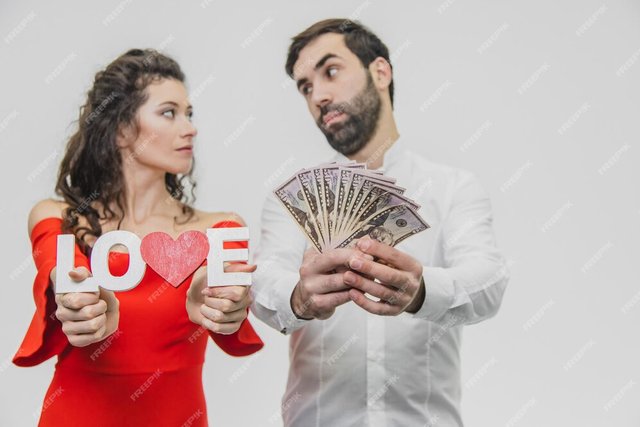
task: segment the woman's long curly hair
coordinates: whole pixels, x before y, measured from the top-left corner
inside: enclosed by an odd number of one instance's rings
[[[124,127],[131,126],[137,135],[139,131],[136,116],[138,109],[149,98],[146,89],[149,84],[160,79],[174,79],[184,83],[185,77],[176,61],[152,49],[132,49],[116,59],[103,70],[97,73],[84,105],[80,109],[78,129],[70,138],[59,170],[55,191],[68,205],[63,214],[63,232],[73,233],[85,254],[91,251],[85,239],[88,234],[98,237],[102,234],[101,220],[118,220],[118,230],[124,218],[124,178],[122,168],[123,159],[116,143],[118,132]],[[192,177],[193,167],[186,175],[165,174],[165,184],[170,196],[181,203],[185,222],[193,217],[194,211],[190,204],[195,201],[194,191],[195,183]],[[191,187],[191,198],[185,192],[185,179]],[[79,219],[80,215],[86,219],[88,226],[80,226]]]

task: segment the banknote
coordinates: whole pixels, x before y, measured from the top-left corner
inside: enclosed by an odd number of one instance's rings
[[[333,163],[325,163],[313,168],[302,169],[275,189],[274,194],[316,250],[322,252],[330,249],[352,247],[361,237],[368,236],[387,244],[394,246],[411,236],[429,228],[428,224],[418,213],[420,206],[412,200],[404,195],[406,189],[396,184],[395,178],[385,176],[380,170],[368,170],[363,163],[350,162],[345,164]]]

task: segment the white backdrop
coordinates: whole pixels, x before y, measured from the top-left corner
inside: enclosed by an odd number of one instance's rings
[[[432,160],[474,171],[492,196],[498,242],[511,262],[512,277],[498,317],[466,329],[463,351],[463,414],[467,426],[640,426],[640,359],[639,188],[640,4],[630,1],[584,0],[523,2],[446,0],[430,2],[332,1],[309,3],[286,1],[231,5],[218,1],[166,2],[139,0],[88,2],[38,2],[29,0],[0,5],[0,149],[3,198],[0,210],[2,296],[0,310],[0,426],[33,426],[53,371],[53,360],[34,368],[18,368],[9,363],[33,315],[31,284],[35,273],[26,228],[27,213],[36,201],[52,196],[55,174],[77,113],[96,71],[131,47],[157,47],[178,60],[187,75],[199,131],[196,147],[199,209],[234,210],[246,219],[252,231],[252,245],[258,244],[260,211],[264,194],[300,167],[317,164],[331,156],[330,148],[310,118],[303,101],[282,70],[289,38],[319,19],[338,16],[359,19],[381,37],[392,51],[396,86],[396,116],[404,143]],[[253,319],[267,346],[257,356],[234,360],[209,344],[204,381],[212,426],[276,426],[288,361],[287,338]]]

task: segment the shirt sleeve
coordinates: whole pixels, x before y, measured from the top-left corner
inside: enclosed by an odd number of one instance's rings
[[[216,333],[212,331],[208,331],[210,336],[217,345],[226,353],[233,356],[244,356],[252,354],[260,350],[265,345],[255,330],[247,317],[242,323],[238,331],[228,335]],[[248,247],[248,242],[244,241],[238,242],[224,242],[223,249],[242,249]],[[214,224],[212,228],[229,227],[241,227],[242,225],[234,221],[225,221]]]
[[[51,285],[50,274],[52,269],[56,266],[57,246],[57,236],[62,234],[62,220],[58,218],[47,218],[37,223],[31,232],[32,254],[36,266],[37,272],[33,285],[33,295],[36,308],[29,327],[21,345],[13,358],[13,363],[19,366],[35,366],[62,352],[69,343],[67,338],[62,331],[62,324],[55,316],[57,305],[55,301],[55,293]],[[83,266],[90,270],[89,260],[76,243],[75,248],[75,266]]]
[[[460,172],[459,179],[454,187],[449,211],[444,219],[438,243],[443,254],[444,267],[423,266],[423,277],[425,285],[425,300],[422,307],[412,316],[435,322],[448,327],[466,324],[473,324],[491,317],[498,311],[509,277],[509,270],[504,258],[497,248],[492,227],[492,211],[489,197],[472,173]]]
[[[256,252],[255,261],[258,267],[254,275],[254,282],[252,286],[254,301],[252,308],[255,315],[270,326],[284,334],[289,334],[310,321],[296,317],[290,303],[292,292],[299,280],[299,269],[306,246],[305,236],[298,230],[296,225],[279,204],[274,195],[270,193],[265,200],[262,215],[262,228],[259,248]]]

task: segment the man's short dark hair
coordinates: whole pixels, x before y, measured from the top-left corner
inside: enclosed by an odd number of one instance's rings
[[[285,69],[288,75],[293,78],[293,71],[294,65],[298,59],[301,50],[311,42],[321,35],[329,33],[335,33],[344,35],[345,43],[348,48],[352,52],[358,57],[365,68],[378,57],[382,57],[391,65],[388,48],[378,37],[367,28],[358,22],[347,19],[327,19],[316,23],[292,38],[292,42],[289,48]],[[393,106],[394,90],[393,77],[389,86],[389,92],[391,103]]]

